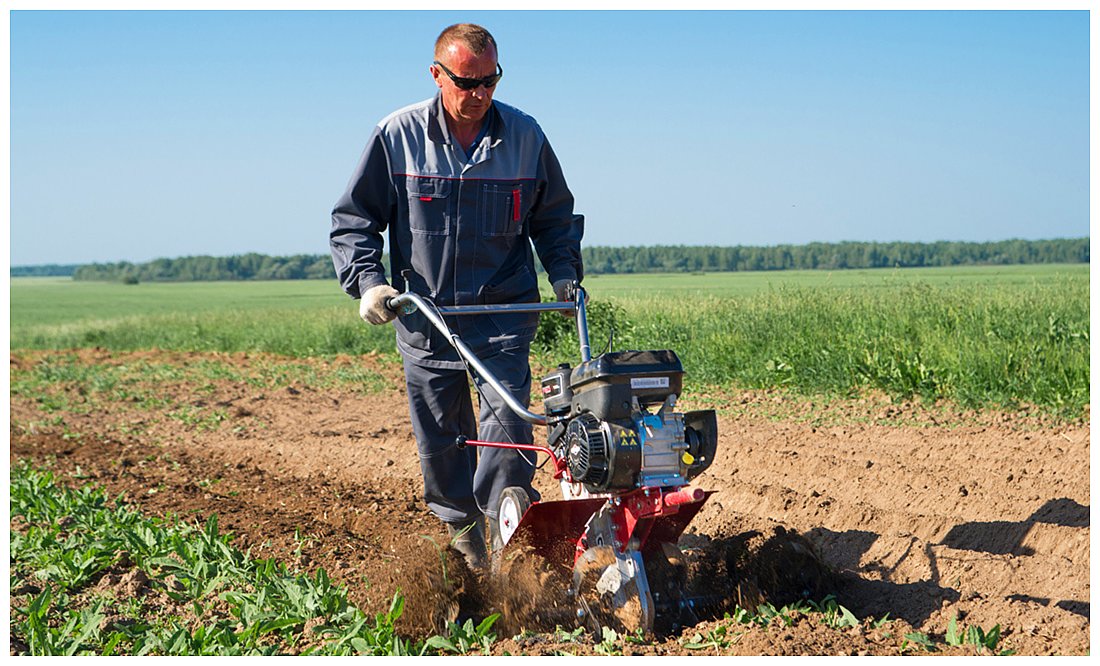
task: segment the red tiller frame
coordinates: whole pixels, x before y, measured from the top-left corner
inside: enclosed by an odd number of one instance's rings
[[[676,543],[684,530],[714,491],[705,491],[697,487],[686,486],[668,491],[656,487],[642,487],[624,494],[593,498],[601,501],[591,508],[592,514],[606,503],[610,504],[613,529],[617,550],[624,553],[632,537],[638,539],[638,549],[643,552],[657,547],[662,542]],[[533,444],[520,444],[474,440],[460,436],[456,442],[459,447],[468,445],[492,448],[505,448],[545,453],[553,461],[555,468],[554,479],[564,478],[572,484],[566,462],[558,458],[550,448]],[[577,506],[578,499],[541,502],[540,516],[553,512],[555,507],[560,505],[563,511]],[[588,547],[583,533],[577,538],[574,559],[582,554]]]
[[[654,487],[643,487],[611,499],[611,518],[618,550],[624,552],[632,538],[638,538],[638,550],[645,552],[664,542],[676,543],[683,531],[699,511],[705,502],[714,491],[704,491],[698,488],[686,486],[675,490],[667,491]]]

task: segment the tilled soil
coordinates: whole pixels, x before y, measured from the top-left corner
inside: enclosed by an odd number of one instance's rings
[[[816,600],[831,592],[863,622],[859,628],[836,630],[804,616],[791,625],[739,628],[736,638],[709,649],[684,647],[695,634],[710,635],[723,624],[716,618],[624,647],[626,654],[898,654],[906,631],[939,637],[941,652],[973,653],[973,648],[944,649],[941,640],[952,615],[963,625],[1001,626],[1001,648],[1024,654],[1087,654],[1090,643],[1089,426],[1059,424],[1017,413],[961,413],[871,397],[819,405],[777,394],[759,392],[684,398],[681,409],[720,405],[718,458],[694,484],[715,492],[680,541],[686,552],[700,554],[693,575],[726,591],[781,603],[807,568],[815,570]],[[316,388],[294,381],[268,386],[214,380],[199,386],[160,380],[155,390],[195,409],[217,408],[226,417],[211,427],[165,418],[166,408],[97,399],[92,410],[69,410],[59,421],[47,419],[39,402],[12,394],[10,462],[26,459],[126,496],[150,515],[174,514],[202,519],[216,513],[222,530],[235,532],[238,545],[309,570],[322,567],[349,589],[349,598],[370,614],[384,609],[398,588],[408,597],[402,630],[421,636],[447,613],[475,614],[496,608],[491,585],[464,571],[451,576],[451,589],[442,590],[437,573],[446,533],[420,500],[422,485],[399,369],[375,358],[311,361],[319,372],[366,365],[382,375],[390,388],[373,394],[345,388]],[[123,364],[148,360],[185,366],[200,361],[247,369],[256,355],[74,352],[80,363]],[[553,632],[501,634],[496,654],[593,653],[594,646]],[[706,570],[707,553],[739,547],[739,571]],[[13,370],[60,357],[47,352],[16,352],[10,357]],[[534,484],[547,500],[561,496],[546,467]],[[86,387],[57,385],[77,405]]]

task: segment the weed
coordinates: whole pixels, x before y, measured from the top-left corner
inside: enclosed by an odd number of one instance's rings
[[[763,604],[758,607],[755,621],[763,626],[767,626],[773,621],[779,620],[785,626],[792,626],[795,622],[797,614],[805,610],[805,605],[800,602],[795,604],[784,606],[778,609],[769,603]]]
[[[222,422],[228,419],[228,413],[222,409],[209,410],[189,405],[184,405],[170,412],[167,416],[190,428],[201,431],[207,431],[216,430]]]
[[[174,517],[152,521],[90,486],[75,490],[58,487],[51,473],[34,470],[22,463],[12,466],[10,478],[11,515],[21,519],[10,540],[12,589],[27,587],[32,578],[39,589],[24,607],[13,597],[11,630],[30,654],[231,655],[260,655],[281,653],[390,655],[423,654],[450,645],[460,650],[488,650],[496,637],[489,631],[496,617],[452,627],[450,635],[439,640],[411,642],[399,637],[394,628],[404,609],[403,596],[395,594],[388,610],[370,617],[348,603],[346,590],[336,587],[322,568],[312,575],[293,573],[276,560],[254,560],[231,545],[231,536],[220,533],[216,515],[197,526]],[[87,588],[89,582],[108,568],[124,563],[146,572],[148,583],[188,610],[189,620],[168,614],[145,620],[139,596],[122,603]],[[104,625],[107,605],[133,619]],[[80,591],[80,606],[72,600]]]
[[[915,632],[905,634],[901,645],[898,651],[903,654],[913,649],[913,646],[923,647],[925,651],[931,652],[938,651],[933,642],[926,634]]]
[[[720,625],[704,633],[695,633],[693,639],[684,643],[685,648],[691,650],[702,650],[704,649],[713,650],[716,655],[721,654],[721,650],[728,648],[732,641],[727,635],[728,629],[727,625]]]
[[[859,621],[848,609],[843,606],[839,605],[834,595],[828,595],[821,602],[817,603],[810,601],[809,605],[815,610],[823,614],[822,622],[831,628],[838,629],[857,627],[861,624]]]
[[[957,622],[957,615],[953,614],[949,621],[944,641],[950,646],[974,645],[980,654],[986,652],[1002,655],[1012,655],[1015,651],[1009,650],[996,651],[1001,637],[1000,624],[996,625],[988,631],[983,630],[980,626],[970,626],[961,631]]]
[[[601,632],[601,641],[595,645],[595,651],[599,654],[610,656],[617,656],[622,655],[622,650],[619,634],[611,628],[604,626]]]
[[[570,643],[575,642],[585,633],[584,627],[579,627],[571,631],[566,631],[559,626],[555,628],[554,635],[554,641]]]
[[[461,625],[454,623],[448,623],[449,637],[433,636],[425,641],[426,646],[433,649],[458,654],[467,654],[473,650],[481,650],[483,654],[488,655],[492,645],[496,640],[496,635],[490,631],[492,626],[499,618],[499,614],[492,614],[484,619],[475,627],[471,618]]]
[[[448,575],[446,558],[446,552],[436,543],[434,539],[428,536],[421,535],[421,538],[430,543],[436,550],[440,559],[441,569],[444,586],[449,588],[450,586]],[[454,538],[458,537],[457,533]]]

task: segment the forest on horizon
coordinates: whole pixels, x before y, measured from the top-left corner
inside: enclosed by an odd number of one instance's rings
[[[851,242],[766,246],[678,246],[582,247],[586,275],[672,272],[717,272],[795,270],[826,270],[1052,263],[1090,263],[1089,237],[1066,239],[1032,240],[1015,239],[989,242],[942,241],[929,243],[903,242]],[[56,264],[11,267],[10,277],[51,276],[71,276],[74,280],[138,282],[309,279],[336,279],[330,256],[304,254],[281,256],[248,253],[224,257],[196,256],[158,259],[143,263],[121,262],[60,265]]]

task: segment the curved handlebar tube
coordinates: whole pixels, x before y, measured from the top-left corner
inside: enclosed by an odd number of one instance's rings
[[[415,293],[407,292],[386,300],[387,309],[406,315],[419,310],[436,329],[440,331],[480,377],[493,388],[515,414],[526,421],[535,425],[546,426],[546,417],[530,411],[519,402],[482,363],[468,346],[451,331],[443,319],[443,315],[464,315],[527,312],[575,311],[579,342],[582,361],[588,361],[591,357],[585,310],[586,292],[577,285],[574,302],[498,304],[455,306],[436,306]]]

